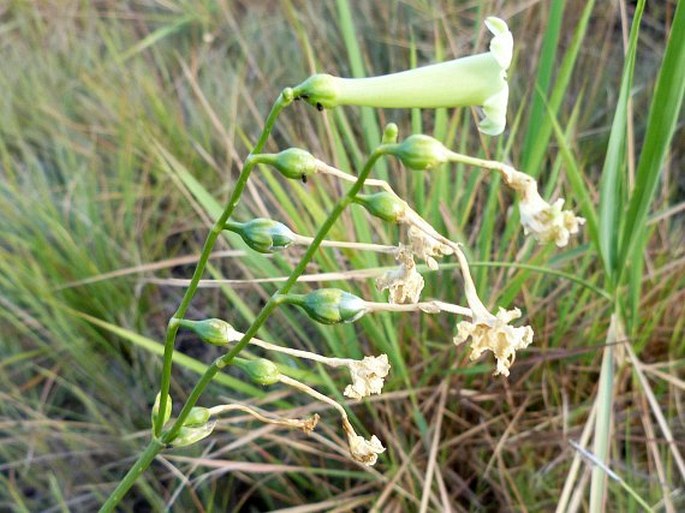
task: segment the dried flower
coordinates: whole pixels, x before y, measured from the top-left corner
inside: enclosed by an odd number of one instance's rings
[[[458,345],[464,342],[471,336],[470,359],[473,361],[479,358],[485,350],[492,351],[497,361],[497,365],[494,375],[501,374],[508,377],[510,367],[514,362],[517,350],[527,348],[533,341],[533,331],[530,326],[514,327],[508,323],[521,316],[520,310],[516,308],[510,311],[500,308],[496,316],[491,314],[474,316],[472,322],[464,321],[457,324],[457,335],[454,339],[454,343]]]
[[[389,289],[389,293],[388,302],[393,304],[416,303],[419,301],[421,292],[425,284],[423,277],[417,272],[411,248],[401,245],[395,257],[400,263],[399,267],[388,271],[376,279],[376,286],[379,291]]]
[[[445,255],[449,255],[453,253],[453,249],[427,234],[416,226],[412,225],[408,230],[409,245],[413,254],[423,259],[431,270],[438,270],[438,265],[434,257],[441,257]]]
[[[525,234],[532,234],[535,239],[542,243],[554,242],[559,248],[568,245],[569,235],[578,233],[580,225],[586,223],[584,218],[575,216],[572,210],[562,210],[564,202],[563,198],[558,199],[551,205],[544,200],[539,194],[536,181],[528,175],[507,166],[502,171],[506,183],[520,194],[519,210]]]
[[[388,358],[386,354],[382,354],[379,356],[366,356],[361,361],[353,360],[348,364],[352,381],[352,384],[347,386],[344,391],[345,396],[355,399],[359,399],[374,394],[380,394],[384,383],[384,379],[387,375],[391,367],[388,362]]]
[[[368,440],[357,434],[347,419],[343,419],[343,428],[347,436],[350,452],[353,459],[358,462],[368,466],[373,466],[377,462],[378,456],[386,450],[378,438],[374,435]]]

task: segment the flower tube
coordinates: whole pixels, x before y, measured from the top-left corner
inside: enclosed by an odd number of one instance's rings
[[[485,117],[479,124],[479,131],[489,135],[501,134],[506,124],[506,111],[508,99],[508,86],[506,80],[506,72],[512,60],[513,48],[513,37],[504,21],[495,17],[488,17],[484,23],[494,36],[487,52],[401,72],[374,77],[351,79],[322,74],[314,75],[293,89],[295,97],[303,99],[320,109],[331,108],[341,105],[356,105],[383,108],[433,108],[469,106],[482,106]]]

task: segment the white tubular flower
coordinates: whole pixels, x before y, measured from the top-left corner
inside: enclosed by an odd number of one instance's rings
[[[580,225],[585,224],[585,219],[574,215],[572,210],[562,210],[564,199],[559,197],[551,206],[539,194],[536,181],[526,174],[508,167],[501,171],[508,185],[520,193],[519,209],[522,223],[526,235],[530,234],[541,243],[553,242],[559,247],[565,247],[568,243],[570,234],[578,233]]]
[[[347,365],[350,371],[352,384],[347,386],[343,393],[345,396],[355,399],[360,399],[373,394],[381,394],[384,383],[384,379],[388,374],[390,367],[386,353],[379,356],[366,356],[360,361],[354,360],[350,361]]]
[[[514,327],[509,325],[511,321],[520,317],[522,312],[517,308],[509,311],[500,308],[496,316],[491,314],[474,316],[472,322],[464,321],[457,324],[457,335],[454,339],[454,344],[459,345],[471,337],[470,354],[470,360],[473,361],[479,358],[483,352],[488,350],[492,351],[497,361],[496,369],[493,375],[509,376],[509,368],[514,362],[517,350],[527,348],[533,341],[533,329],[529,326]]]
[[[413,254],[423,259],[431,270],[438,270],[438,264],[434,257],[440,257],[452,254],[453,249],[432,237],[427,234],[416,226],[412,225],[408,230],[409,245]]]
[[[360,105],[384,108],[427,108],[481,106],[485,115],[479,126],[480,131],[489,135],[499,135],[505,128],[508,97],[508,87],[505,74],[511,63],[513,51],[513,37],[504,21],[495,17],[487,17],[484,23],[493,35],[488,52],[392,74],[374,77],[355,79],[340,78],[325,74],[314,75],[293,89],[296,98],[301,98],[321,109],[344,105]]]
[[[423,277],[417,272],[413,256],[410,248],[401,245],[395,257],[400,263],[399,268],[388,271],[376,279],[376,286],[379,291],[389,290],[388,302],[394,304],[417,303],[425,284]]]
[[[373,466],[377,462],[378,456],[386,450],[378,438],[374,435],[368,440],[357,434],[347,419],[343,419],[343,428],[347,436],[351,456],[356,461],[368,466]]]

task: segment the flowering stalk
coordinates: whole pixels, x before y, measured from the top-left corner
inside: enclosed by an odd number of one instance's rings
[[[244,223],[227,220],[224,229],[237,233],[250,248],[261,253],[268,254],[284,250],[293,245],[309,246],[315,238],[298,234],[294,232],[284,224],[268,218],[256,218]],[[397,248],[394,246],[347,241],[323,240],[319,246],[344,249],[354,249],[362,251],[371,251],[385,253],[395,252]]]
[[[294,429],[298,429],[308,434],[314,430],[320,418],[317,413],[308,418],[304,419],[280,417],[264,411],[257,408],[237,403],[218,405],[207,409],[212,417],[236,411],[241,411],[253,417],[264,424],[269,424]]]
[[[288,293],[313,257],[330,229],[360,190],[376,162],[382,156],[384,148],[381,146],[372,153],[362,169],[355,183],[336,204],[328,217],[323,223],[311,244],[286,281],[264,306],[240,341],[226,354],[218,358],[210,365],[194,387],[175,421],[169,429],[163,432],[163,419],[161,415],[157,416],[153,429],[153,436],[148,446],[117,486],[100,509],[101,513],[112,512],[143,471],[149,466],[160,451],[177,437],[192,409],[205,389],[220,370],[230,364],[238,353],[243,349],[266,321],[278,304],[281,296]],[[218,237],[236,206],[256,161],[248,157],[227,205],[208,236],[189,286],[176,312],[169,322],[166,338],[161,383],[159,411],[166,411],[170,384],[171,365],[175,339],[182,320],[196,291],[211,251]],[[265,127],[252,153],[258,153],[263,147],[279,114],[293,99],[292,90],[288,87],[279,96],[267,118]]]

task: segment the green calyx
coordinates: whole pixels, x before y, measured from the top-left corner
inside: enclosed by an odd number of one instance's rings
[[[327,288],[317,290],[305,295],[288,295],[283,297],[283,302],[294,304],[301,307],[307,314],[312,319],[324,324],[336,324],[344,322],[354,322],[366,313],[366,306],[364,301],[360,298],[354,295],[339,289],[331,288]]]
[[[372,194],[358,194],[352,201],[361,205],[372,215],[385,221],[397,223],[405,216],[407,207],[406,203],[395,195],[386,191]]]
[[[280,377],[280,373],[276,365],[268,359],[260,358],[253,360],[248,360],[236,357],[234,360],[234,364],[247,374],[254,383],[261,385],[271,385],[279,382]]]
[[[158,393],[157,395],[151,411],[151,425],[154,427],[156,424],[157,419],[159,415],[161,393]],[[170,395],[167,395],[167,399],[161,425],[164,426],[169,420],[171,415],[172,409],[172,400]]]
[[[339,89],[338,85],[339,83],[339,78],[326,74],[314,74],[302,83],[292,89],[295,99],[301,99],[321,110],[325,108],[333,108],[339,105],[338,97]]]
[[[197,427],[205,425],[208,421],[210,416],[210,412],[208,408],[195,406],[190,411],[183,424],[184,427]]]
[[[185,447],[196,443],[209,436],[213,431],[217,421],[210,421],[212,422],[207,422],[200,426],[192,427],[184,425],[179,429],[177,437],[169,444],[173,447]]]
[[[194,321],[185,319],[179,320],[179,325],[194,332],[205,342],[218,346],[224,346],[240,338],[237,331],[227,322],[216,318],[204,319],[206,320]]]
[[[408,168],[414,170],[427,170],[449,161],[450,151],[439,141],[429,136],[421,134],[415,134],[406,138],[401,144],[389,145],[385,148],[385,152],[396,157]]]
[[[296,239],[296,235],[286,226],[282,223],[266,218],[257,218],[245,223],[231,222],[226,222],[225,229],[232,231],[240,235],[244,242],[252,249],[258,252],[267,254],[283,250],[291,245]]]

